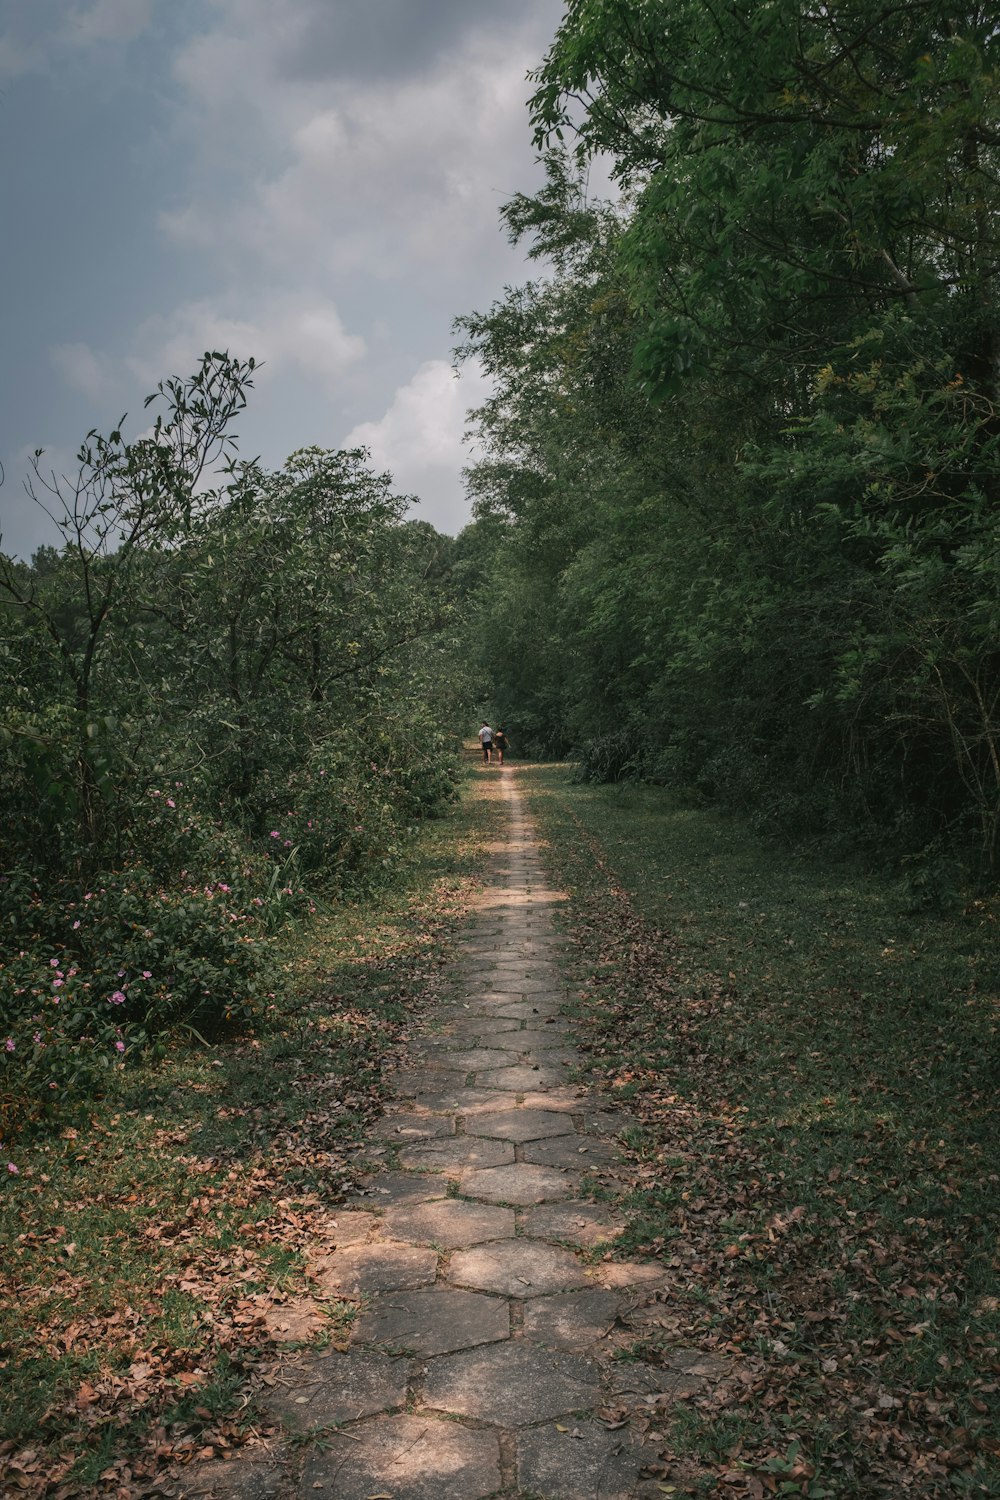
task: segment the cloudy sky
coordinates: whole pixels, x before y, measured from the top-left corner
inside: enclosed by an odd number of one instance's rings
[[[474,370],[457,382],[451,369],[452,319],[489,303],[527,271],[500,231],[497,210],[510,194],[538,183],[526,106],[526,72],[540,60],[562,15],[562,0],[7,0],[0,10],[0,184],[5,224],[0,251],[5,311],[0,349],[0,457],[7,477],[0,493],[2,550],[28,554],[44,532],[20,488],[30,452],[41,446],[60,469],[91,426],[108,431],[127,409],[131,433],[142,431],[142,399],[164,375],[190,373],[205,347],[220,347],[266,362],[238,428],[241,452],[274,467],[300,445],[367,446],[401,491],[422,497],[418,515],[453,533],[468,519],[460,478],[464,413],[483,391]]]

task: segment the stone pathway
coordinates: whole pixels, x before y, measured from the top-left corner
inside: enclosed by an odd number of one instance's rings
[[[411,1064],[395,1076],[396,1099],[377,1130],[387,1167],[367,1178],[357,1201],[337,1215],[334,1242],[318,1251],[310,1269],[320,1290],[359,1303],[348,1349],[290,1354],[265,1403],[306,1454],[296,1493],[325,1500],[471,1500],[494,1495],[547,1500],[634,1500],[663,1491],[641,1479],[643,1451],[635,1429],[621,1422],[618,1412],[641,1403],[652,1414],[722,1374],[721,1361],[677,1347],[665,1366],[644,1364],[630,1353],[642,1335],[670,1336],[662,1266],[610,1258],[623,1221],[601,1201],[613,1193],[618,1154],[614,1135],[630,1124],[576,1080],[580,1058],[561,1010],[566,995],[553,913],[566,897],[547,886],[533,830],[510,768],[493,773],[492,788],[507,802],[510,834],[494,855],[491,884],[458,942],[454,985],[411,1050]],[[237,1494],[287,1494],[254,1465]]]

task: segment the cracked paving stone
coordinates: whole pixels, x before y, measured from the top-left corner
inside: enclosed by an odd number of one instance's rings
[[[468,1170],[462,1173],[459,1190],[464,1196],[494,1203],[504,1203],[523,1206],[575,1196],[579,1188],[579,1176],[554,1169],[530,1164],[515,1163],[508,1166]]]
[[[442,1355],[508,1339],[510,1335],[510,1316],[507,1301],[475,1292],[436,1286],[427,1290],[404,1293],[389,1293],[375,1298],[352,1329],[352,1342],[402,1350],[424,1357]]]
[[[518,1142],[534,1141],[549,1137],[572,1135],[575,1130],[572,1121],[565,1113],[541,1110],[527,1110],[522,1108],[480,1114],[469,1120],[466,1126],[466,1133]]]
[[[337,1436],[330,1439],[329,1451],[312,1453],[305,1463],[300,1490],[301,1500],[313,1500],[324,1493],[337,1500],[369,1500],[374,1495],[390,1495],[392,1500],[481,1500],[501,1489],[499,1441],[496,1433],[474,1430],[427,1415],[373,1418],[350,1429],[350,1436]]]
[[[580,1171],[596,1170],[621,1165],[621,1154],[612,1144],[591,1136],[577,1135],[573,1136],[563,1135],[549,1140],[528,1142],[524,1147],[523,1160],[536,1164],[555,1167],[568,1167]]]
[[[447,1272],[448,1279],[455,1284],[523,1299],[589,1284],[586,1272],[575,1253],[536,1240],[510,1239],[456,1252],[451,1258]]]
[[[453,1199],[445,1199],[433,1203],[401,1207],[389,1210],[384,1219],[386,1233],[395,1239],[418,1244],[433,1244],[448,1249],[465,1248],[493,1240],[505,1240],[513,1237],[515,1224],[514,1214],[511,1209]]]
[[[514,1147],[511,1142],[480,1137],[476,1135],[467,1134],[453,1139],[431,1141],[400,1148],[399,1159],[404,1166],[442,1172],[458,1177],[465,1169],[479,1167],[494,1167],[514,1163]]]
[[[404,1244],[380,1243],[353,1247],[335,1252],[325,1262],[321,1279],[323,1286],[335,1290],[345,1297],[356,1298],[367,1294],[398,1289],[407,1289],[430,1285],[435,1280],[437,1272],[437,1256],[435,1251]]]
[[[603,1401],[597,1367],[578,1355],[549,1351],[513,1341],[432,1359],[428,1364],[424,1398],[427,1406],[451,1414],[477,1418],[501,1426],[521,1426],[599,1405]]]
[[[577,1200],[545,1204],[528,1209],[522,1217],[521,1226],[523,1234],[538,1238],[564,1241],[589,1249],[596,1245],[612,1241],[624,1230],[624,1221],[603,1206]]]
[[[259,1403],[270,1416],[279,1418],[287,1428],[297,1431],[309,1428],[339,1425],[405,1404],[408,1384],[412,1371],[412,1361],[370,1350],[353,1350],[348,1352],[330,1352],[305,1357],[293,1368],[284,1370],[282,1385],[260,1392]]]
[[[613,1326],[626,1303],[622,1295],[603,1289],[589,1289],[581,1291],[567,1291],[533,1300],[526,1306],[524,1314],[524,1337],[550,1347],[585,1350],[603,1338]]]
[[[609,1431],[598,1423],[583,1420],[568,1424],[569,1431],[560,1433],[554,1424],[517,1434],[516,1441],[518,1486],[521,1491],[545,1496],[547,1500],[630,1500],[634,1496],[643,1459],[639,1446],[622,1431]]]

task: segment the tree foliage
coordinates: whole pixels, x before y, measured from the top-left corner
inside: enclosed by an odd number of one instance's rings
[[[869,0],[690,3],[686,0],[573,0],[534,82],[535,141],[548,152],[548,186],[533,199],[517,198],[504,211],[512,237],[526,239],[548,273],[463,321],[463,352],[480,358],[498,385],[476,420],[487,454],[472,476],[480,513],[497,527],[495,571],[518,618],[487,650],[501,696],[539,745],[579,749],[595,775],[642,774],[685,782],[749,809],[768,826],[894,833],[910,852],[958,841],[968,856],[993,866],[1000,827],[1000,662],[997,610],[998,346],[1000,43],[990,7],[933,0],[906,7]],[[587,200],[585,174],[601,158],[622,189],[615,207]]]
[[[29,564],[0,555],[0,838],[9,858],[0,886],[0,1026],[9,1028],[0,1117],[92,1083],[94,1071],[178,1020],[213,1027],[258,1016],[277,994],[270,939],[289,918],[388,878],[416,821],[440,808],[452,794],[459,716],[449,681],[457,651],[450,540],[405,517],[409,501],[369,467],[367,453],[303,449],[274,474],[237,458],[230,427],[252,382],[253,367],[216,352],[189,379],[162,383],[149,437],[89,434],[71,478],[47,473],[37,453],[27,489],[60,522],[66,544],[40,550]]]

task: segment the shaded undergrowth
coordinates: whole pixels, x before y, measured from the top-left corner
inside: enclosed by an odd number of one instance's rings
[[[570,887],[582,1017],[593,1066],[644,1122],[632,1142],[631,1225],[623,1249],[659,1255],[675,1272],[665,1329],[731,1355],[735,1373],[711,1395],[662,1413],[660,1478],[682,1492],[826,1497],[1000,1493],[1000,1305],[996,1240],[998,1177],[996,905],[977,899],[946,920],[908,912],[904,891],[852,870],[777,851],[736,822],[682,806],[658,789],[580,787],[556,767],[524,777],[561,882]]]

